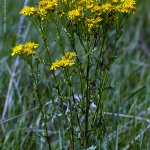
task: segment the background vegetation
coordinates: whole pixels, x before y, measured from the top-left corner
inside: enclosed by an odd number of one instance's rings
[[[101,147],[104,149],[142,149],[150,150],[150,118],[150,93],[150,37],[149,39],[150,31],[150,0],[141,1],[137,1],[138,12],[130,17],[125,26],[123,35],[117,44],[116,53],[117,51],[117,59],[112,65],[110,70],[111,80],[110,94],[105,98],[104,106],[105,114],[107,119],[102,123],[103,131],[105,131],[105,137]],[[12,58],[10,54],[13,46],[20,42],[32,40],[39,42],[41,40],[28,18],[23,18],[18,14],[20,10],[24,5],[24,1],[19,1],[16,0],[12,1],[7,1],[6,15],[7,19],[6,26],[6,32],[4,32],[3,24],[4,13],[3,15],[4,7],[4,1],[0,1],[0,34],[0,103],[1,101],[0,110],[0,116],[1,120],[0,125],[0,149],[46,149],[45,142],[41,136],[43,132],[39,127],[41,124],[39,109],[35,104],[33,94],[33,89],[30,76],[28,76],[29,72],[27,65],[17,57]],[[45,102],[45,110],[49,113],[51,108],[48,92],[45,90],[50,79],[47,74],[44,73],[47,68],[41,67],[43,71],[42,78],[42,95]],[[61,149],[64,142],[63,136],[64,132],[60,129],[51,133],[56,139],[54,144],[56,149]],[[53,43],[52,48],[57,49],[55,43]],[[115,112],[120,112],[118,117]],[[54,55],[54,59],[59,56]],[[36,4],[36,0],[32,3]],[[39,48],[39,52],[43,50]]]

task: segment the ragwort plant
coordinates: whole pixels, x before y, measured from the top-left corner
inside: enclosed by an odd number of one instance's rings
[[[34,50],[43,42],[37,44],[33,42],[28,42],[24,44],[20,44],[14,47],[11,54],[12,56],[19,55],[25,60],[30,67],[34,85],[36,101],[39,106],[42,117],[44,132],[43,136],[49,147],[49,149],[53,149],[56,138],[51,135],[50,127],[56,125],[52,122],[48,127],[48,122],[53,119],[56,113],[55,119],[57,119],[57,123],[56,130],[61,129],[65,132],[62,149],[67,148],[74,150],[75,149],[86,149],[91,146],[95,148],[100,148],[96,141],[104,138],[107,127],[104,126],[106,120],[103,115],[103,107],[104,103],[103,98],[108,92],[111,87],[111,78],[108,74],[109,68],[115,59],[115,46],[122,33],[122,29],[126,22],[126,18],[130,14],[136,11],[135,0],[100,0],[102,1],[94,0],[40,0],[35,7],[30,6],[26,6],[20,11],[20,15],[24,15],[29,17],[43,40],[44,46],[42,52],[38,53]],[[49,83],[49,88],[51,92],[50,97],[53,107],[52,114],[50,115],[45,111],[41,93],[40,82],[40,65],[44,65],[50,68],[48,73],[51,77],[51,81]],[[53,40],[59,46],[61,58],[54,60],[51,54],[56,52],[51,47]],[[63,39],[64,33],[67,38],[70,48],[65,47]]]

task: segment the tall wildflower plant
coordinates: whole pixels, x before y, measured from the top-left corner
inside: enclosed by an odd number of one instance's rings
[[[53,120],[57,120],[57,127],[54,128],[64,130],[64,137],[62,149],[66,148],[74,150],[75,149],[86,149],[93,145],[98,148],[97,140],[103,139],[107,129],[102,128],[105,121],[103,114],[104,97],[108,94],[108,91],[111,86],[111,79],[108,74],[110,66],[115,61],[115,46],[122,33],[122,29],[125,23],[125,19],[132,13],[136,11],[135,0],[40,0],[36,6],[25,6],[20,12],[21,15],[27,16],[31,19],[43,41],[38,44],[33,42],[29,42],[15,46],[12,50],[12,56],[19,55],[27,62],[31,69],[37,103],[39,105],[42,116],[43,125],[44,132],[43,136],[49,147],[49,149],[52,149],[57,137],[51,135],[51,126],[55,126]],[[42,64],[49,67],[48,73],[51,78],[49,84],[49,88],[51,92],[50,97],[53,106],[50,115],[45,111],[42,99],[42,90],[40,87],[40,75],[41,73],[39,67]],[[54,60],[52,53],[58,54],[57,50],[52,50],[51,46],[54,41],[60,49],[58,59]],[[66,35],[70,47],[65,47],[62,35]],[[44,43],[44,47],[40,53],[38,53],[34,50],[41,44]],[[114,35],[110,37],[110,32]]]

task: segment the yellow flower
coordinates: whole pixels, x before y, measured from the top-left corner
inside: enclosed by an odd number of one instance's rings
[[[96,5],[92,7],[91,12],[98,12],[102,10],[102,7],[98,5]]]
[[[36,54],[34,53],[36,52],[32,50],[36,48],[40,45],[38,44],[36,44],[32,42],[28,42],[24,44],[23,48],[23,52],[21,53],[28,55]]]
[[[94,3],[94,0],[82,0],[77,2],[79,3],[77,4],[81,5],[85,3],[85,4],[89,4]]]
[[[39,8],[41,8],[47,10],[53,10],[57,4],[57,1],[55,0],[41,0],[41,2],[40,0],[38,4]]]
[[[78,6],[77,9],[79,12],[83,10],[83,7],[82,6]]]
[[[88,27],[90,30],[94,25],[94,19],[87,19],[86,18],[85,23]]]
[[[71,66],[75,64],[76,63],[72,60],[68,59],[60,59],[62,60],[58,60],[53,63],[50,68],[50,70],[56,70],[58,68]]]
[[[26,15],[30,15],[29,16],[34,14],[36,12],[36,8],[28,6],[26,6],[18,13],[26,16]]]
[[[102,21],[102,18],[98,17],[94,20],[95,25],[96,24]]]
[[[87,10],[88,9],[90,9],[95,5],[91,4],[88,4],[90,5],[86,5]]]
[[[118,4],[115,8],[115,9],[117,12],[126,13],[131,13],[136,11],[136,5],[135,7],[136,2],[133,0],[121,0],[121,4]]]
[[[34,49],[38,47],[38,44],[36,44],[33,42],[28,42],[24,44],[25,45],[20,44],[16,46],[12,49],[12,51],[11,55],[14,56],[16,54],[20,55],[21,54],[30,55],[34,55],[35,53],[36,52],[32,49]]]
[[[101,7],[102,11],[104,12],[110,10],[111,12],[112,7],[111,3],[105,3],[107,4],[103,4]]]
[[[38,47],[40,45],[33,42],[28,42],[24,44],[24,48],[28,48],[33,49],[34,47],[34,49]]]
[[[27,48],[25,49],[23,49],[22,54],[30,55],[34,55],[35,53],[36,52],[31,49]]]
[[[120,1],[119,0],[108,0],[112,3],[116,3]]]
[[[16,54],[20,54],[21,50],[22,52],[23,45],[19,44],[20,45],[15,46],[12,50],[11,56],[14,56]]]
[[[66,60],[62,60],[63,66],[64,67],[71,66],[75,64],[75,62],[74,61],[69,59],[64,59]]]
[[[75,20],[77,18],[81,19],[79,18],[81,17],[80,10],[76,9],[74,10],[72,10],[68,12],[68,18],[71,20]]]
[[[111,3],[105,3],[107,4],[100,5],[96,5],[91,8],[91,12],[95,12],[99,14],[103,13],[101,12],[111,11],[113,7],[112,7]]]
[[[42,18],[46,16],[47,12],[46,9],[42,8],[38,8],[37,10],[37,14],[36,12],[37,16],[43,17]]]
[[[71,58],[78,56],[73,52],[66,52],[65,55],[66,58],[71,59],[73,59]]]
[[[56,61],[51,65],[50,71],[51,70],[56,70],[58,68],[62,67],[63,65],[62,61],[60,60]]]
[[[76,54],[72,52],[66,52],[64,57],[63,55],[61,58],[61,59],[56,61],[51,65],[50,70],[56,70],[58,68],[71,66],[75,64],[74,59],[73,61],[73,57],[76,57]]]

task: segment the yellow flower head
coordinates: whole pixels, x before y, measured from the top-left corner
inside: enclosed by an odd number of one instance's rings
[[[47,10],[39,7],[38,9],[37,7],[37,10],[36,15],[43,18],[46,16],[47,12]]]
[[[127,13],[132,13],[136,11],[136,7],[135,4],[136,4],[135,0],[121,0],[121,3],[116,6],[115,9],[116,12]]]
[[[94,25],[94,19],[87,19],[86,18],[85,23],[88,27],[90,30]]]
[[[98,5],[94,5],[91,10],[91,12],[98,12],[102,10],[102,7]]]
[[[92,7],[91,8],[91,12],[96,12],[94,13],[100,14],[107,11],[111,11],[113,7],[111,4],[112,3],[106,3],[102,5],[95,5]]]
[[[66,52],[65,55],[66,58],[71,59],[77,56],[74,52]]]
[[[25,45],[20,44],[16,46],[12,49],[12,51],[11,55],[14,56],[16,54],[20,55],[21,54],[30,55],[34,55],[35,53],[36,52],[32,49],[34,49],[38,47],[38,44],[36,44],[33,42],[28,42],[24,44]]]
[[[47,10],[54,10],[55,6],[57,6],[57,1],[55,0],[41,0],[41,2],[40,0],[38,4],[39,8],[41,8]]]
[[[111,4],[112,3],[116,3],[120,1],[118,0],[109,0]]]
[[[24,48],[27,48],[34,49],[38,47],[40,45],[33,42],[28,42],[24,44]]]
[[[113,8],[111,4],[112,3],[105,3],[107,4],[103,4],[101,7],[102,11],[104,12],[112,9]]]
[[[72,10],[68,12],[68,18],[71,20],[75,20],[76,18],[80,19],[81,16],[80,11],[79,9],[74,9],[76,10]]]
[[[64,59],[66,60],[62,60],[63,66],[64,67],[71,66],[75,64],[75,62],[74,61],[69,59]]]
[[[55,69],[59,68],[63,66],[63,62],[60,60],[56,61],[51,65],[50,71],[51,70],[57,70]]]
[[[76,54],[72,52],[66,52],[64,57],[63,55],[61,59],[56,61],[51,65],[50,70],[55,70],[58,68],[64,67],[62,68],[74,65],[75,63],[73,59],[75,56],[76,58]]]
[[[86,5],[87,10],[88,9],[92,9],[94,5],[95,4],[88,4],[90,5]]]
[[[18,13],[26,16],[26,15],[30,15],[29,16],[34,14],[36,12],[36,8],[28,6],[26,6]]]
[[[23,45],[20,44],[16,46],[12,49],[12,51],[11,55],[14,56],[16,54],[20,54],[22,50],[23,46]]]

